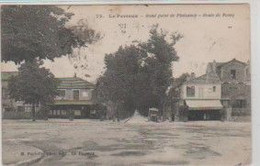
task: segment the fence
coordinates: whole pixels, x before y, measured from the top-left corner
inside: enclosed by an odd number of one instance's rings
[[[6,111],[2,113],[2,118],[5,119],[32,119],[32,115],[31,112],[27,112],[11,111]],[[36,119],[44,119],[45,117],[42,112],[36,112]]]
[[[251,109],[249,108],[232,108],[232,116],[246,116],[251,115]]]

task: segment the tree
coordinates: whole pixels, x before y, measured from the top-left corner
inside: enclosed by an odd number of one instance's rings
[[[147,42],[139,43],[139,46],[146,51],[148,56],[144,60],[144,64],[141,70],[143,77],[141,77],[140,81],[145,83],[143,87],[139,90],[142,91],[140,98],[140,105],[145,107],[143,114],[147,115],[147,109],[150,107],[158,107],[162,115],[163,114],[164,106],[167,100],[166,91],[173,81],[172,76],[172,62],[178,60],[179,58],[176,51],[174,47],[177,41],[181,39],[183,36],[177,33],[170,34],[170,39],[168,39],[169,35],[162,30],[158,31],[158,25],[154,25],[150,31],[150,37]]]
[[[191,76],[187,73],[183,73],[182,75],[178,77],[173,79],[172,85],[168,88],[167,93],[167,101],[168,105],[171,109],[172,116],[173,114],[174,116],[177,112],[178,108],[178,102],[180,98],[181,92],[181,87],[183,84],[183,83],[187,81],[187,79]]]
[[[59,57],[63,55],[72,54],[73,49],[87,46],[87,44],[91,44],[101,38],[99,33],[96,32],[81,21],[78,22],[78,25],[70,26],[70,28],[67,24],[73,15],[56,6],[40,6],[21,5],[17,6],[1,6],[1,14],[2,54],[2,61],[12,61],[18,64],[24,61],[32,61],[37,58],[40,59],[47,59],[54,60],[54,58]]]
[[[108,104],[115,108],[112,108],[115,112],[111,114],[116,114],[117,116],[121,115],[121,117],[129,116],[129,115],[133,114],[136,108],[137,104],[137,95],[136,90],[138,75],[140,67],[141,59],[146,56],[147,53],[133,45],[129,46],[121,47],[116,52],[112,54],[106,54],[105,59],[106,70],[103,76],[99,78],[97,82],[97,86],[96,90],[100,101],[103,102],[109,103],[113,102],[113,104]]]
[[[175,43],[182,37],[176,33],[171,36],[171,42],[167,41],[168,34],[162,31],[158,33],[158,26],[154,26],[150,31],[150,38],[145,42],[141,42],[137,45],[133,45],[124,47],[120,47],[116,53],[106,55],[105,60],[106,70],[103,76],[100,77],[98,81],[97,91],[99,98],[101,98],[105,101],[113,101],[118,106],[123,104],[123,110],[127,110],[129,116],[136,108],[142,115],[148,115],[149,108],[154,107],[158,107],[163,113],[163,108],[167,99],[166,91],[172,82],[172,62],[178,60],[178,56],[174,48]]]
[[[58,95],[57,88],[58,84],[58,80],[54,78],[54,75],[48,70],[43,67],[39,67],[44,63],[40,62],[35,61],[23,63],[19,68],[19,71],[17,76],[15,76],[11,77],[8,83],[8,86],[10,97],[11,98],[15,99],[17,101],[24,101],[25,104],[31,104],[32,106],[32,118],[34,122],[35,120],[35,107],[40,104],[44,106],[53,102],[56,95]]]

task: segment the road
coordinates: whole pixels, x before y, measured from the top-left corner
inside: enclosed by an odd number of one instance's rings
[[[66,119],[61,120],[55,119],[51,119],[47,121],[38,121],[34,122],[27,120],[2,120],[3,156],[3,164],[10,165],[14,164],[19,165],[38,165],[42,166],[57,165],[94,166],[98,165],[119,166],[126,166],[179,165],[235,165],[240,164],[245,165],[250,163],[251,159],[251,122],[222,122],[218,121],[198,122],[166,122],[160,123],[133,121],[123,122],[102,121],[94,120],[78,120],[70,121]]]

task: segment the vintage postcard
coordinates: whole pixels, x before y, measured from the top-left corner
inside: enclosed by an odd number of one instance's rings
[[[5,5],[1,6],[1,73],[2,155],[2,165],[35,165],[48,166],[52,165],[123,166],[167,166],[178,165],[233,166],[250,165],[252,160],[251,131],[251,95],[250,28],[250,4],[218,4],[212,5],[200,4],[175,4],[154,5]]]

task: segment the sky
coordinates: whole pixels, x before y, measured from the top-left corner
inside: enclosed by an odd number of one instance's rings
[[[106,54],[115,52],[121,46],[130,45],[134,41],[146,41],[149,37],[149,31],[154,24],[158,24],[160,28],[170,34],[176,32],[182,34],[183,38],[175,44],[175,48],[179,57],[179,61],[173,63],[172,67],[173,71],[173,76],[177,77],[183,73],[189,72],[193,72],[198,76],[205,73],[208,62],[215,60],[218,62],[226,62],[235,58],[246,63],[250,58],[250,11],[248,5],[243,4],[241,5],[154,5],[144,6],[145,5],[118,6],[59,6],[67,11],[75,14],[68,25],[74,25],[81,19],[87,20],[89,26],[102,34],[103,39],[92,45],[87,48],[82,48],[79,50],[75,50],[74,55],[87,58],[79,60],[81,64],[87,64],[87,68],[84,70],[73,68],[74,64],[66,55],[60,58],[56,58],[54,62],[46,60],[44,66],[50,69],[53,74],[57,77],[72,77],[76,72],[77,76],[94,83],[98,77],[105,71],[104,58]],[[12,63],[1,63],[1,67],[2,71],[12,71],[17,70],[17,66]],[[86,74],[91,77],[85,77]]]

